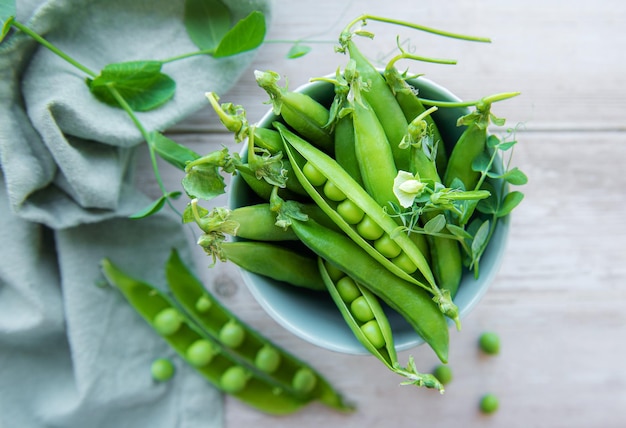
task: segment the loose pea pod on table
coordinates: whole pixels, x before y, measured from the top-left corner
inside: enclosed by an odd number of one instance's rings
[[[215,387],[264,412],[275,414],[287,414],[295,412],[312,401],[318,400],[338,410],[350,410],[341,397],[315,370],[264,339],[233,315],[228,313],[205,291],[193,303],[196,310],[217,312],[220,330],[217,338],[208,334],[173,300],[153,286],[129,276],[106,258],[101,264],[102,270],[108,281],[120,291],[135,310],[172,348],[185,361],[193,367]],[[244,346],[246,339],[251,343],[263,344],[262,348],[257,349],[257,353],[264,349],[271,349],[277,353],[280,361],[290,361],[285,367],[291,378],[289,384],[276,375],[271,376],[265,371],[233,352],[227,344],[237,342],[237,346]],[[184,276],[186,271],[174,253],[169,262],[168,272],[170,280],[179,280],[178,275]],[[178,296],[184,295],[185,283],[177,283]],[[233,325],[237,326],[238,333],[233,334]],[[274,372],[281,371],[280,362]],[[235,338],[243,333],[243,340]],[[253,348],[244,347],[248,353]],[[275,359],[275,354],[268,359]]]
[[[402,384],[413,384],[430,388],[435,388],[443,393],[443,386],[433,375],[420,373],[416,369],[412,358],[407,368],[402,368],[397,358],[391,327],[384,311],[378,300],[374,294],[354,281],[350,276],[341,273],[332,279],[331,275],[332,267],[328,268],[329,263],[319,257],[318,264],[323,279],[333,300],[337,306],[350,329],[362,345],[373,355],[382,362],[392,371],[407,378]]]

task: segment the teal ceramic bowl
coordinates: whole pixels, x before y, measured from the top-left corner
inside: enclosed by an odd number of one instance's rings
[[[243,280],[254,297],[265,311],[280,325],[297,336],[315,345],[337,352],[352,354],[364,354],[368,353],[352,334],[329,295],[319,292],[310,292],[242,270]],[[481,259],[480,276],[475,280],[473,273],[466,272],[454,300],[459,309],[461,318],[467,316],[476,306],[487,291],[494,279],[501,263],[509,231],[509,220],[507,216],[500,221],[490,242]],[[392,327],[396,347],[398,351],[405,350],[425,343],[413,330],[406,321],[390,309],[387,313]],[[463,130],[456,125],[457,118],[468,111],[463,108],[440,108],[433,115],[444,141],[455,142]],[[420,77],[409,81],[418,89],[421,98],[446,101],[460,101],[457,97],[444,88],[429,80]],[[248,205],[257,199],[242,178],[235,176],[231,181],[229,193],[229,206],[233,208]],[[322,103],[329,104],[334,94],[333,86],[325,82],[314,82],[299,87],[296,91],[307,93]],[[259,122],[257,126],[270,127],[276,117],[270,110]],[[245,158],[247,149],[244,147],[240,155]],[[447,147],[449,153],[452,147]]]

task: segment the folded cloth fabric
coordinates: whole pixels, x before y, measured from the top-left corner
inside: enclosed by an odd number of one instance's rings
[[[156,357],[175,357],[171,350],[128,305],[118,291],[98,285],[100,260],[107,256],[130,273],[161,287],[165,282],[162,268],[173,247],[188,261],[191,257],[180,219],[166,211],[140,221],[126,218],[150,202],[133,186],[133,162],[135,149],[143,139],[124,111],[100,103],[89,92],[81,72],[23,34],[10,34],[0,46],[0,305],[0,426],[25,428],[52,427],[217,427],[222,425],[221,394],[176,357],[176,376],[166,384],[152,381],[149,366]],[[161,0],[134,2],[123,0],[20,0],[17,5],[17,19],[94,71],[109,63],[134,60],[162,59],[197,50],[184,30],[183,3]],[[147,130],[163,130],[206,104],[204,92],[217,88],[223,93],[233,86],[255,56],[252,52],[218,60],[204,55],[169,64],[165,72],[177,82],[177,92],[172,100],[156,110],[137,114]],[[234,19],[241,19],[254,9],[269,15],[271,6],[265,1],[228,1]]]

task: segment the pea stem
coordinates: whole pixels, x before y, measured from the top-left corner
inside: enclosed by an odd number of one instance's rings
[[[108,84],[107,88],[118,103],[126,112],[142,135],[148,146],[151,163],[155,178],[163,196],[164,196],[167,203],[174,211],[178,213],[178,211],[171,202],[161,176],[158,166],[155,150],[150,135],[127,102],[119,92],[112,84]]]
[[[478,100],[466,101],[460,101],[456,102],[452,101],[445,101],[435,100],[423,98],[419,98],[422,103],[426,105],[439,107],[446,108],[450,108],[467,107],[476,106],[480,104],[492,104],[492,103],[512,98],[521,94],[521,92],[507,92],[505,93],[500,93],[488,96]]]
[[[12,25],[35,40],[36,41],[75,67],[79,69],[88,75],[92,77],[97,77],[97,73],[93,71],[87,67],[71,57],[62,51],[54,45],[25,25],[17,21],[13,21]]]
[[[440,64],[454,65],[458,62],[453,59],[444,59],[425,57],[412,54],[405,51],[402,47],[398,36],[397,39],[397,46],[401,53],[393,57],[388,63],[385,70],[386,74],[394,68],[396,63],[401,60],[405,59],[409,59],[419,61]]]
[[[349,23],[341,34],[340,39],[341,44],[344,45],[344,42],[349,39],[352,32],[352,27],[360,22],[364,25],[366,25],[368,20],[375,21],[397,25],[422,31],[446,37],[469,41],[489,43],[492,41],[489,38],[472,36],[449,32],[405,21],[388,18],[367,14],[363,14]]]

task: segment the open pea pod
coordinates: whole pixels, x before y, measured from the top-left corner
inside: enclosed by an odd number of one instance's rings
[[[398,360],[391,327],[386,315],[376,296],[370,291],[346,275],[338,280],[353,284],[347,292],[344,285],[343,291],[338,289],[339,284],[336,279],[331,278],[325,262],[322,258],[318,258],[318,265],[322,276],[331,296],[349,327],[359,342],[374,356],[388,367],[391,371],[406,378],[403,384],[410,384],[437,389],[443,393],[443,385],[431,374],[418,372],[411,357],[408,368],[402,368]]]
[[[345,293],[340,293],[337,289],[336,281],[331,278],[326,266],[325,262],[322,258],[318,258],[318,264],[322,278],[333,300],[340,311],[348,326],[359,341],[369,352],[393,370],[397,357],[391,327],[383,310],[377,298],[368,289],[361,286],[348,276],[339,279],[354,284],[354,294],[347,298]],[[358,300],[362,299],[371,312],[358,319],[350,308],[350,304]],[[370,335],[367,330],[364,331],[363,326],[373,320],[376,326],[372,329]],[[382,342],[383,346],[379,346]]]
[[[155,287],[127,275],[106,258],[101,264],[103,272],[108,281],[120,291],[135,310],[172,348],[181,358],[193,367],[216,388],[235,397],[258,410],[276,415],[293,413],[309,403],[312,398],[305,398],[303,393],[294,394],[295,387],[287,389],[267,376],[264,372],[244,363],[230,352],[221,342],[206,334],[183,312],[179,309],[177,304]],[[299,380],[299,385],[306,389],[318,388],[315,381],[311,381],[312,370],[304,366],[299,378],[305,378],[305,382]]]
[[[244,362],[260,371],[283,390],[303,402],[319,401],[337,410],[351,410],[351,406],[345,403],[343,398],[320,373],[287,351],[272,343],[258,332],[240,320],[209,293],[200,281],[181,260],[177,252],[173,251],[166,265],[166,276],[169,289],[186,314],[208,335],[218,341]],[[234,345],[225,342],[225,327],[234,323],[243,329],[243,338]],[[310,376],[314,384],[308,388],[301,388],[302,376]]]

